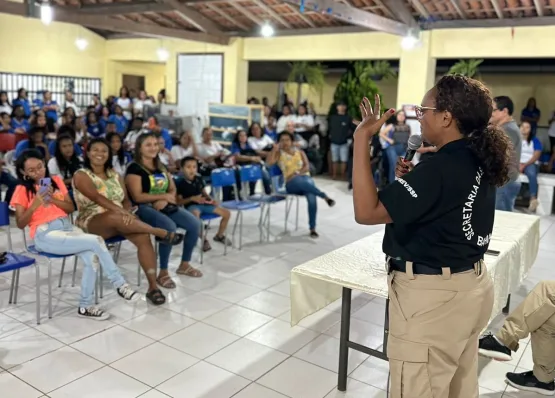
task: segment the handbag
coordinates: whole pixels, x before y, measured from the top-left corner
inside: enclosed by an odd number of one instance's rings
[[[178,206],[174,204],[168,203],[164,208],[160,210],[163,214],[168,215],[170,215],[178,211],[179,207]]]

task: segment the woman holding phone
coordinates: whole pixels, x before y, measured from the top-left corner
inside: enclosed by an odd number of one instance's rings
[[[152,304],[159,305],[165,303],[165,295],[157,288],[156,273],[156,259],[150,236],[154,235],[158,241],[171,245],[176,245],[182,242],[184,236],[164,229],[152,227],[136,218],[127,194],[123,178],[112,169],[112,159],[110,147],[107,141],[101,138],[96,138],[89,142],[84,163],[84,168],[76,172],[73,180],[74,194],[79,213],[75,223],[87,232],[101,236],[106,239],[122,235],[137,247],[139,262],[147,277],[149,285],[146,297]]]
[[[110,318],[108,314],[98,307],[93,305],[96,280],[96,271],[99,265],[115,288],[119,296],[128,301],[137,299],[138,295],[131,289],[122,276],[104,242],[97,236],[85,233],[79,228],[71,224],[67,216],[75,210],[73,204],[63,180],[58,175],[50,178],[42,154],[36,150],[32,149],[23,152],[16,162],[17,175],[21,183],[16,189],[12,198],[10,205],[15,208],[17,226],[22,229],[28,226],[36,248],[40,251],[60,255],[72,255],[77,254],[82,260],[85,266],[83,273],[81,289],[81,297],[77,314],[82,317],[97,320],[104,320]]]

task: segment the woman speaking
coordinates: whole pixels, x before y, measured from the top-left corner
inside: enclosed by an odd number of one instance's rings
[[[511,145],[502,131],[488,123],[492,113],[492,100],[489,90],[478,81],[456,75],[443,77],[426,95],[416,111],[424,140],[438,148],[436,155],[414,166],[402,163],[398,170],[404,175],[378,193],[372,177],[368,148],[370,140],[394,111],[390,110],[380,118],[380,101],[376,95],[374,111],[365,97],[360,106],[363,119],[354,133],[353,199],[356,222],[367,225],[386,224],[383,249],[387,257],[389,292],[389,337],[387,349],[391,375],[391,398],[411,397],[478,398],[478,337],[490,318],[493,304],[493,286],[483,261],[491,236],[494,221],[496,188],[507,182]]]

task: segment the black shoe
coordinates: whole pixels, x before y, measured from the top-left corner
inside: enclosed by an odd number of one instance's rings
[[[78,315],[81,317],[99,321],[103,321],[109,319],[110,315],[99,308],[94,306],[91,306],[87,308],[83,307],[79,307],[78,310]]]
[[[485,335],[479,339],[479,355],[490,358],[500,361],[509,361],[512,359],[511,354],[511,350],[502,344],[490,333]]]
[[[549,396],[555,395],[555,384],[553,381],[549,383],[545,383],[541,382],[534,376],[533,371],[530,371],[522,373],[510,373],[510,372],[506,374],[506,382],[513,387],[520,390],[533,392],[544,395]]]
[[[333,199],[327,198],[326,201],[329,207],[331,207],[335,206],[336,202]]]
[[[352,183],[349,183],[348,186],[348,190],[352,190],[353,188],[353,187]]]

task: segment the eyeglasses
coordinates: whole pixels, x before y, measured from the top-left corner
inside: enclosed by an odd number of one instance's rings
[[[415,108],[416,116],[419,121],[422,120],[425,111],[430,110],[435,110],[438,108],[433,107],[415,106]]]
[[[33,175],[40,171],[42,171],[44,169],[44,165],[45,164],[41,163],[35,168],[37,169],[27,169],[26,173],[30,175]]]

